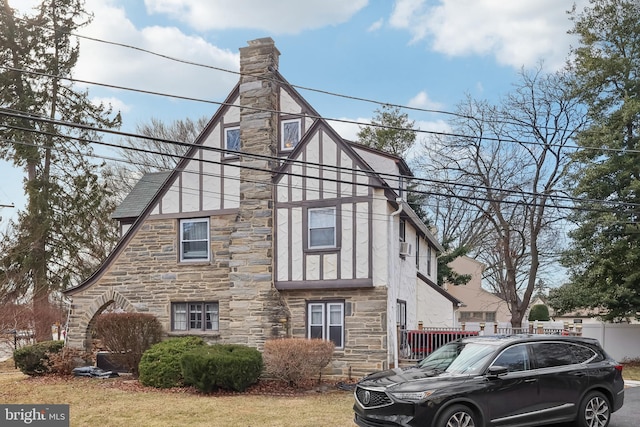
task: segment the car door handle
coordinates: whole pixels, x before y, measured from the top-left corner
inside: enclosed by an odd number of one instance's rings
[[[573,372],[571,375],[579,377],[582,377],[586,375],[586,373],[581,371],[579,372]]]
[[[535,378],[528,378],[530,379],[524,379],[526,380],[523,382],[527,383],[531,383],[539,381]]]

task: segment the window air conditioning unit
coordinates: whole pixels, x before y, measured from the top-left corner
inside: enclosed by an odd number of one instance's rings
[[[407,256],[411,255],[411,251],[412,247],[410,243],[406,242],[400,242],[400,249],[399,251],[401,256]]]

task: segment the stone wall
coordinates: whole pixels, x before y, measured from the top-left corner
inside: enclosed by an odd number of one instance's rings
[[[73,295],[68,338],[70,347],[90,348],[90,329],[96,315],[113,302],[118,309],[151,313],[158,317],[166,331],[170,331],[171,301],[220,301],[220,335],[229,330],[230,317],[229,298],[229,238],[236,215],[225,215],[211,218],[210,222],[212,261],[205,263],[179,263],[179,223],[178,219],[148,219],[140,228],[130,242],[95,284]],[[209,333],[211,340],[216,337]]]
[[[240,49],[240,70],[241,74],[240,89],[240,142],[241,146],[240,193],[240,208],[234,224],[229,248],[230,254],[230,294],[231,298],[229,310],[231,334],[229,339],[233,342],[252,346],[261,349],[267,336],[279,335],[278,311],[280,307],[277,292],[274,287],[273,264],[273,191],[271,177],[276,164],[269,159],[277,155],[278,115],[277,85],[274,81],[274,72],[278,67],[279,54],[272,39],[267,38],[250,41],[248,46]]]
[[[387,369],[386,317],[387,291],[383,286],[365,289],[312,291],[280,291],[291,313],[291,320],[288,331],[292,337],[306,338],[307,318],[306,307],[307,301],[336,300],[345,300],[345,349],[336,349],[333,360],[325,370],[322,375],[345,378],[350,376],[355,378],[359,378],[376,370]]]

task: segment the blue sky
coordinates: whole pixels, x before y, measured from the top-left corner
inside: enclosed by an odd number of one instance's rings
[[[86,0],[87,9],[94,13],[93,23],[77,32],[86,36],[133,46],[181,59],[234,71],[239,69],[239,48],[254,38],[272,37],[281,53],[279,70],[292,84],[376,101],[451,112],[467,93],[474,97],[495,100],[508,91],[522,68],[532,68],[542,61],[547,72],[562,67],[574,39],[566,33],[572,26],[567,14],[573,0],[349,0]],[[81,39],[81,56],[73,77],[94,82],[222,102],[238,79],[236,75],[159,58],[137,50]],[[216,104],[174,99],[88,85],[89,94],[93,99],[107,101],[123,114],[123,131],[134,131],[136,124],[158,118],[167,121],[213,115],[217,108]],[[301,94],[324,116],[366,123],[374,115],[375,104],[301,90]],[[24,203],[23,171],[0,161],[0,204],[16,204],[16,209],[0,208],[0,231]],[[410,117],[420,129],[447,131],[447,115],[409,111]],[[345,138],[354,139],[359,127],[336,123],[336,128]],[[26,13],[38,0],[9,0],[10,6]],[[578,9],[586,5],[587,0],[577,0]]]

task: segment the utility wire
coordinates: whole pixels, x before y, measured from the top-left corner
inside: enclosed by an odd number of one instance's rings
[[[284,162],[317,168],[332,169],[337,172],[346,172],[370,176],[370,172],[355,168],[348,168],[331,165],[324,165],[320,163],[282,158],[283,157],[261,155],[246,153],[239,153],[226,149],[147,136],[108,129],[102,129],[80,124],[51,119],[43,116],[26,115],[22,113],[15,113],[15,110],[0,109],[0,113],[8,116],[38,121],[80,129],[106,133],[133,138],[146,139],[169,144],[174,144],[189,148],[195,146],[203,150],[208,150],[228,155],[230,154],[270,161]],[[463,183],[454,183],[425,178],[379,172],[373,172],[378,176],[396,180],[409,180],[415,182],[444,185],[452,185],[460,187],[465,187],[475,190],[479,189],[504,194],[504,193],[531,197],[549,197],[555,199],[572,201],[583,200],[568,196],[544,194],[515,190],[502,189]],[[121,149],[126,147],[106,142],[80,139],[92,143]],[[17,126],[6,126],[13,129],[30,132],[36,132],[50,136],[60,136]],[[164,153],[156,152],[151,150],[134,149],[152,154],[168,155]],[[224,165],[229,162],[219,162]],[[76,138],[71,136],[64,136],[70,138]]]
[[[554,147],[559,149],[574,150],[591,150],[605,152],[616,152],[628,154],[640,154],[640,150],[632,149],[581,146],[577,145],[560,143],[550,143],[535,141],[525,141],[512,138],[506,138],[487,136],[468,135],[457,133],[431,130],[408,128],[384,125],[379,123],[363,123],[352,120],[336,118],[329,118],[318,115],[303,113],[294,113],[286,111],[243,106],[247,110],[296,116],[318,120],[322,119],[326,121],[401,131],[407,131],[439,137],[447,137],[472,140],[479,140],[506,143],[514,143],[522,145],[538,146],[546,148]],[[239,105],[205,99],[134,88],[69,77],[57,76],[52,74],[12,67],[0,64],[1,69],[55,79],[64,80],[75,83],[79,83],[144,94],[183,100],[210,104],[232,108],[242,108]]]
[[[475,190],[493,191],[500,194],[505,193],[524,197],[528,196],[534,198],[546,197],[553,201],[567,201],[583,203],[612,204],[637,208],[640,204],[615,201],[593,200],[583,199],[567,196],[535,193],[518,190],[508,190],[486,187],[470,184],[450,183],[431,179],[381,173],[375,175],[390,177],[394,179],[408,179],[417,182],[465,187]],[[145,136],[108,129],[100,129],[85,125],[28,115],[19,114],[0,110],[1,114],[16,117],[98,132],[102,132],[135,138],[140,138],[190,147],[195,144]],[[127,149],[150,154],[158,154],[182,158],[186,157],[146,149],[127,147],[121,145],[67,135],[56,134],[38,130],[13,126],[7,126],[8,128],[50,136],[63,137],[89,143],[107,146],[112,148]],[[582,209],[579,207],[561,206],[527,202],[520,200],[516,201],[510,200],[498,200],[494,198],[486,198],[475,196],[455,196],[435,192],[415,190],[404,190],[418,194],[445,197],[454,197],[462,199],[490,202],[495,201],[511,204],[526,204],[534,206],[546,206],[561,209]],[[362,173],[369,176],[371,172],[356,169],[339,167],[331,165],[326,166],[319,163],[292,161],[302,165],[317,168],[330,168],[342,172],[346,169],[350,173]],[[273,170],[247,166],[226,161],[204,160],[198,160],[207,163],[245,168],[263,172],[275,173]],[[243,153],[238,154],[242,156],[258,158],[265,160],[283,162],[292,162],[284,158]],[[219,148],[201,145],[197,145],[198,149],[215,151],[221,153],[228,153],[231,151]],[[355,182],[323,177],[318,179],[337,183],[354,184]],[[286,172],[287,175],[303,178],[313,178],[301,173]],[[371,186],[367,184],[355,183],[356,185]],[[385,188],[380,185],[373,188]]]
[[[128,44],[91,37],[68,31],[64,31],[58,28],[52,28],[42,25],[33,25],[35,26],[50,31],[104,44],[112,45],[138,51],[172,61],[185,64],[242,76],[241,72],[182,59]],[[366,98],[342,94],[334,92],[297,85],[267,77],[259,76],[253,76],[259,79],[283,83],[293,88],[305,90],[347,99],[410,110],[448,115],[473,120],[481,120],[475,117],[464,114],[442,110],[428,109],[384,102]],[[547,147],[554,147],[573,149],[588,149],[606,152],[620,152],[629,153],[640,152],[640,150],[633,150],[601,147],[573,146],[565,144],[552,144],[528,141],[520,141],[513,139],[483,138],[487,140],[515,142],[520,144],[541,145]],[[373,123],[367,124],[354,121],[339,119],[325,119],[338,122],[386,128],[397,130],[406,130],[435,135],[472,138],[478,138],[474,136],[468,136],[444,132],[428,131],[419,129],[391,127]],[[187,97],[182,97],[178,95],[163,94],[158,92],[138,90],[119,86],[81,80],[67,79],[72,81],[124,90],[138,91],[142,93],[171,97],[181,99],[212,103],[220,105],[225,105],[223,103]],[[541,128],[566,132],[567,129],[552,128],[547,126],[541,126]],[[10,17],[24,22],[28,20],[15,16]],[[571,134],[576,130],[568,129]],[[51,75],[46,75],[52,78],[57,78]]]

